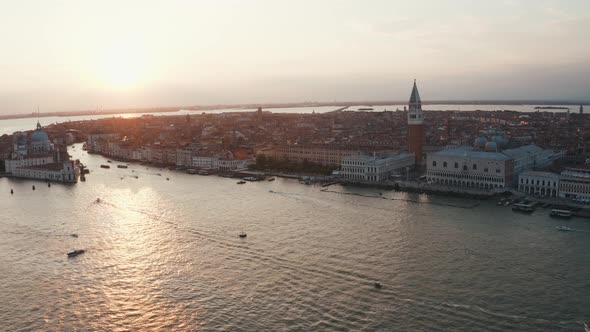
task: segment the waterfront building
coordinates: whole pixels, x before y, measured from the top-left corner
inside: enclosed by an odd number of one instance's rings
[[[390,179],[392,175],[396,174],[408,167],[414,166],[415,162],[415,154],[404,153],[397,155],[379,155],[375,154],[371,155],[362,154],[358,154],[342,158],[340,175],[345,178],[354,180],[358,180],[370,182],[382,182]]]
[[[560,197],[568,198],[581,199],[590,199],[590,169],[567,168],[562,171],[560,176],[559,193]]]
[[[481,151],[471,147],[460,147],[432,153],[428,155],[427,170],[427,181],[431,183],[443,185],[474,188],[485,189],[505,188],[510,186],[513,176],[514,166],[512,158],[502,153]]]
[[[202,168],[213,168],[213,163],[215,158],[210,156],[193,156],[192,159],[192,165],[193,167]]]
[[[514,181],[516,181],[519,174],[525,171],[535,169],[543,169],[549,166],[555,161],[564,157],[565,152],[561,151],[556,152],[552,150],[542,148],[531,144],[532,145],[527,145],[517,148],[504,150],[501,152],[511,157],[514,161]]]
[[[176,150],[176,165],[179,166],[191,166],[192,164],[192,160],[194,152],[194,151],[193,147],[189,146],[186,147],[177,149]]]
[[[518,187],[519,191],[529,194],[552,197],[555,197],[559,196],[560,180],[560,175],[552,172],[526,171],[519,174]]]
[[[359,153],[360,151],[354,148],[342,147],[335,145],[313,145],[296,144],[292,145],[286,145],[275,148],[269,155],[277,159],[287,159],[291,161],[301,163],[305,161],[326,166],[340,166],[342,159]],[[265,154],[269,152],[266,150]]]
[[[550,165],[556,160],[563,157],[563,152],[555,152],[551,150],[546,150],[534,145],[529,145],[501,151],[499,147],[500,139],[488,141],[483,138],[477,138],[474,143],[474,147],[461,147],[449,149],[429,154],[427,166],[427,180],[433,183],[454,186],[463,186],[482,189],[503,188],[511,187],[518,182],[518,176],[525,171],[544,168]]]
[[[49,136],[42,129],[40,123],[37,123],[37,129],[32,133],[30,141],[25,134],[18,132],[13,135],[14,145],[10,158],[5,160],[5,171],[14,177],[29,178],[65,182],[77,182],[79,171],[74,162],[70,158],[65,149],[61,149],[50,141]]]
[[[415,80],[409,102],[408,116],[407,120],[408,126],[408,151],[415,155],[416,165],[422,165],[424,133],[424,129],[423,125],[424,119],[421,104],[421,100],[416,83]]]
[[[234,170],[240,170],[247,169],[249,165],[255,164],[255,160],[252,158],[238,158],[234,156],[234,154],[228,151],[221,155],[211,156],[194,156],[192,159],[192,166],[199,168],[205,168],[219,170],[223,171]]]

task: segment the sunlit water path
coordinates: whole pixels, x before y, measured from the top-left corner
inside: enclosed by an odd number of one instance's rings
[[[421,331],[444,330],[483,331],[583,331],[582,322],[590,320],[590,222],[582,219],[558,220],[548,217],[549,210],[538,209],[533,215],[517,214],[492,202],[411,194],[333,186],[327,192],[286,179],[237,185],[234,179],[192,175],[133,164],[127,169],[100,169],[104,157],[85,154],[79,145],[69,151],[92,169],[87,181],[70,186],[4,178],[0,179],[2,213],[0,239],[0,330],[204,330],[260,331],[301,330]],[[70,260],[64,254],[73,247],[87,249],[86,253]],[[577,232],[557,232],[554,227],[564,224]],[[249,235],[244,240],[237,236],[243,229]],[[375,279],[381,281],[382,289],[374,288]]]

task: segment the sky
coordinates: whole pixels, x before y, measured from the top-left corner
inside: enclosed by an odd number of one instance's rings
[[[590,100],[590,0],[510,0],[484,1],[462,0],[357,0],[218,0],[116,1],[0,0],[0,114],[29,113],[39,109],[46,112],[97,109],[222,104],[318,101],[322,102],[363,100],[388,101],[408,100],[413,79],[417,79],[423,100],[541,99]]]

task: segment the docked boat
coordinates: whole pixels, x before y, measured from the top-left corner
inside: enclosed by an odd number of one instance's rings
[[[569,232],[574,231],[574,229],[567,227],[563,226],[559,226],[555,228],[560,231]]]
[[[198,174],[198,170],[194,169],[188,169],[187,168],[186,173],[196,175],[194,174]]]
[[[512,206],[512,210],[526,213],[531,213],[535,210],[533,205],[531,204],[521,203],[517,203]]]
[[[246,233],[242,231],[241,233],[240,231],[239,237],[242,238],[246,238],[247,236],[247,234]]]
[[[241,180],[236,183],[238,184],[244,184],[247,182],[243,180]]]
[[[84,253],[86,251],[82,249],[76,249],[78,250],[74,250],[67,253],[67,256],[70,257],[75,257],[79,255]]]
[[[243,180],[248,181],[255,182],[253,181],[257,181],[260,180],[256,177],[251,176],[249,177],[244,177]]]
[[[108,163],[112,163],[112,161],[111,160],[107,160]]]
[[[560,218],[571,218],[572,216],[572,212],[568,210],[552,209],[550,216]]]
[[[109,169],[111,167],[108,165],[100,165],[100,167],[105,169]]]
[[[117,165],[118,169],[119,168],[125,169],[129,167],[126,165]]]
[[[275,178],[271,178],[267,180],[270,182],[275,181]]]
[[[585,332],[590,332],[590,328],[585,322],[584,325]]]

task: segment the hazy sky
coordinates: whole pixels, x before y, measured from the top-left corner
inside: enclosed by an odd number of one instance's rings
[[[413,78],[417,78],[423,99],[510,99],[527,98],[590,99],[590,0],[525,1],[435,0],[425,1],[370,0],[360,1],[330,0],[148,1],[100,1],[0,0],[0,113],[32,112],[38,106],[44,111],[199,104],[352,100],[408,100]]]

